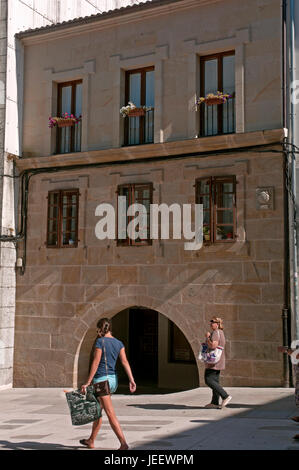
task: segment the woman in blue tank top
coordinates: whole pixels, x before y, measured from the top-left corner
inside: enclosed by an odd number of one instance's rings
[[[87,386],[93,383],[109,380],[110,390],[112,394],[116,391],[118,383],[115,368],[118,356],[129,378],[129,388],[131,393],[135,392],[136,386],[129,363],[127,359],[124,346],[122,342],[112,336],[112,325],[111,320],[107,318],[103,318],[97,323],[98,333],[98,337],[94,345],[92,361],[87,382],[81,388],[81,392],[85,394]],[[106,395],[98,398],[102,407],[106,413],[110,424],[120,442],[120,446],[119,450],[127,450],[128,446],[119,422],[116,416],[111,399],[111,395]],[[90,448],[94,448],[94,442],[102,423],[102,417],[93,422],[91,434],[89,438],[80,440],[80,443]],[[106,351],[106,362],[104,356]]]

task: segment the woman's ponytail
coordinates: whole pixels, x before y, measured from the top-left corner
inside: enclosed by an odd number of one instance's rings
[[[105,336],[108,332],[112,332],[112,323],[110,319],[106,318],[103,318],[97,322],[97,327],[99,330],[99,334],[101,337]]]

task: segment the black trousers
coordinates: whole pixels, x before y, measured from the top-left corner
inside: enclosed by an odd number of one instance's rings
[[[207,386],[211,388],[213,392],[212,399],[211,403],[215,405],[219,405],[219,397],[221,397],[223,401],[225,399],[229,396],[226,391],[222,388],[219,382],[220,378],[220,370],[209,369],[205,369],[205,382]]]

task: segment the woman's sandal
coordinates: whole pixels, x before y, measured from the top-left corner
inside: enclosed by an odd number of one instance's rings
[[[88,442],[88,440],[84,439],[82,439],[78,442],[81,444],[91,449],[95,448],[93,447],[95,446],[90,446]]]

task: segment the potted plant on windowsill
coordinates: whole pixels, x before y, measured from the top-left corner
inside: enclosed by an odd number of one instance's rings
[[[209,106],[214,105],[220,105],[226,103],[226,101],[230,98],[232,98],[232,95],[218,91],[215,93],[210,93],[205,96],[206,97],[201,97],[198,99],[196,104],[199,105],[203,103],[204,103]]]
[[[204,226],[203,229],[203,235],[204,241],[210,241],[210,228],[206,226]]]
[[[225,233],[221,227],[217,227],[216,239],[219,240],[223,240],[221,239],[225,238]]]
[[[147,107],[145,106],[137,107],[134,103],[130,102],[129,101],[127,106],[123,106],[120,110],[120,114],[125,118],[126,117],[135,117],[144,116],[146,112],[152,110],[150,109],[154,109],[151,107]]]
[[[56,126],[59,127],[69,127],[73,126],[79,122],[81,121],[82,116],[77,117],[72,114],[65,113],[60,117],[49,117],[49,128],[52,128]]]

